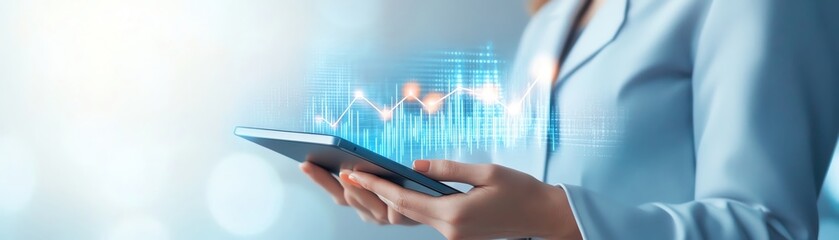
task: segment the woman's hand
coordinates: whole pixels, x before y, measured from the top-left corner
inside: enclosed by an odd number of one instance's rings
[[[349,180],[347,171],[340,173],[341,181],[337,180],[334,176],[325,170],[309,162],[305,162],[299,166],[302,171],[331,195],[336,203],[343,206],[351,206],[355,208],[360,218],[367,222],[374,222],[378,224],[418,225],[417,222],[401,214],[383,203],[378,196],[367,190],[362,188]]]
[[[475,187],[465,194],[457,194],[440,197],[434,197],[407,189],[370,174],[358,171],[349,173],[349,180],[372,192],[369,196],[359,193],[369,198],[378,196],[388,209],[435,228],[449,239],[480,239],[522,237],[540,237],[550,239],[582,239],[563,190],[541,182],[527,174],[498,165],[488,164],[467,164],[444,160],[417,160],[414,164],[414,169],[436,180],[469,183]],[[378,210],[382,206],[375,206]]]

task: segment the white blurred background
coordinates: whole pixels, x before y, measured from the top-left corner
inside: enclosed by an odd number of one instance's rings
[[[328,239],[441,238],[428,227],[381,227],[361,222],[352,210],[335,206],[331,200],[298,172],[296,164],[232,136],[232,127],[266,121],[246,114],[272,100],[267,95],[300,92],[308,58],[315,50],[346,49],[364,53],[397,55],[415,48],[469,48],[493,42],[500,56],[510,60],[527,19],[523,1],[491,0],[432,1],[336,0],[301,1],[285,0],[143,0],[103,1],[0,0],[0,239]],[[835,197],[839,192],[839,171],[830,172],[821,204],[824,234],[839,235]],[[269,109],[276,125],[294,121],[302,106],[291,104]]]

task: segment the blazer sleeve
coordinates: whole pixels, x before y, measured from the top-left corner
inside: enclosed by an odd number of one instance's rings
[[[814,239],[818,237],[817,197],[839,133],[839,64],[836,60],[836,39],[831,39],[827,16],[819,15],[821,4],[829,1],[797,1],[789,0],[745,1],[717,0],[709,5],[698,25],[694,44],[693,103],[693,122],[696,160],[695,200],[682,203],[668,203],[652,202],[636,206],[626,206],[578,186],[560,185],[565,189],[580,229],[585,239]]]

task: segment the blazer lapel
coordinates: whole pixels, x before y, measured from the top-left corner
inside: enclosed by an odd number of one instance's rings
[[[626,18],[627,4],[627,0],[607,0],[594,16],[589,24],[569,52],[567,57],[561,65],[558,80],[563,80],[576,70],[600,51],[604,47],[613,40],[622,26]]]
[[[523,35],[513,70],[506,85],[505,100],[510,104],[506,111],[513,111],[507,114],[507,131],[504,135],[514,139],[523,136],[527,138],[521,145],[501,151],[496,151],[493,155],[493,161],[530,174],[539,180],[543,178],[547,145],[545,139],[548,129],[549,107],[553,78],[557,77],[556,70],[559,51],[563,45],[574,19],[582,4],[583,0],[555,0],[550,2],[532,19]],[[511,110],[514,106],[521,110]]]

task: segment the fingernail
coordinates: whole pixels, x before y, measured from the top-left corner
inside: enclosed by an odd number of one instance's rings
[[[362,187],[358,180],[358,178],[356,174],[354,173],[350,173],[348,177],[350,181],[358,187]]]
[[[356,181],[354,176],[353,174],[342,171],[339,175],[342,181],[349,183],[354,186],[357,187],[361,188],[361,185]]]
[[[415,171],[422,172],[428,172],[428,171],[430,167],[430,161],[426,160],[415,160],[413,163],[413,168]]]
[[[310,172],[310,168],[304,163],[299,165],[300,170],[305,173],[309,173]]]

